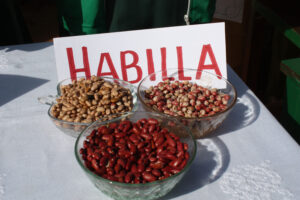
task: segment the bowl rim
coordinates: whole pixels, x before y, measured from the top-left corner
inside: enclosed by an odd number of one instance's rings
[[[190,136],[192,140],[194,147],[192,154],[190,157],[190,159],[182,170],[176,174],[172,175],[167,178],[161,180],[157,180],[152,182],[144,183],[137,183],[139,184],[133,183],[124,183],[116,181],[112,181],[108,179],[106,179],[94,173],[85,166],[83,162],[81,162],[80,157],[78,146],[79,141],[82,136],[86,131],[88,129],[93,126],[93,125],[98,123],[100,125],[106,124],[109,121],[100,122],[96,121],[91,124],[87,127],[80,133],[76,139],[75,144],[75,149],[74,147],[75,152],[75,156],[77,161],[82,169],[91,176],[101,180],[109,184],[112,184],[120,186],[133,187],[131,188],[137,187],[141,187],[154,185],[159,184],[176,177],[183,173],[187,171],[192,164],[196,156],[197,150],[197,143],[189,128],[187,127],[182,123],[178,120],[176,120],[176,122],[182,125],[182,126]],[[148,111],[138,111],[136,112],[126,112],[126,117],[127,116],[131,114],[139,113],[149,113],[153,115],[161,116],[160,114]],[[110,123],[114,121],[116,121],[124,117],[125,115],[123,115],[110,121]]]
[[[137,88],[137,94],[138,98],[142,104],[142,105],[151,110],[151,112],[155,112],[161,114],[165,116],[171,117],[176,119],[185,120],[199,120],[212,118],[227,112],[230,111],[235,104],[237,100],[237,92],[235,87],[232,83],[222,76],[217,75],[210,72],[209,72],[202,70],[187,68],[182,69],[174,68],[168,68],[167,70],[163,70],[157,71],[143,78],[140,82]],[[141,92],[141,88],[142,84],[146,79],[155,74],[161,73],[164,71],[170,71],[170,70],[185,71],[201,71],[202,73],[206,73],[212,75],[216,77],[219,77],[227,83],[233,88],[234,94],[234,98],[230,105],[224,110],[221,111],[209,116],[198,117],[194,118],[188,118],[180,116],[173,116],[165,113],[158,110],[155,110],[151,107],[147,105],[144,101],[144,97],[142,97]]]
[[[111,80],[114,81],[114,80],[122,82],[130,86],[131,88],[136,90],[137,88],[136,86],[132,84],[128,81],[127,81],[120,79],[115,78],[108,76],[98,76],[94,75],[97,77],[98,77]],[[61,96],[60,87],[62,83],[68,80],[71,80],[71,78],[67,78],[65,79],[64,79],[57,83],[56,87],[57,91],[57,95],[60,96]],[[77,79],[84,78],[86,79],[88,77],[84,76],[77,76]],[[90,78],[93,76],[92,74]]]
[[[131,93],[134,100],[134,96],[137,99],[135,103],[133,101],[133,106],[131,111],[129,112],[134,112],[139,109],[138,108],[137,89],[137,87],[127,81],[106,76],[97,76],[106,79],[108,79],[114,81],[114,80],[122,82],[126,84],[128,84],[128,86],[130,86]],[[48,115],[51,119],[61,123],[72,125],[80,125],[87,126],[94,122],[89,123],[75,122],[70,122],[56,118],[53,115],[52,117],[51,111],[52,107],[57,103],[52,103],[48,110]],[[57,89],[57,97],[59,97],[61,96],[60,91],[60,86],[64,81],[71,80],[71,78],[67,78],[59,82],[56,87]],[[120,114],[122,115],[127,112],[123,112],[119,113],[115,113],[110,115],[115,115]],[[78,76],[77,79],[80,78],[87,78],[84,76]],[[111,120],[106,120],[109,121]]]

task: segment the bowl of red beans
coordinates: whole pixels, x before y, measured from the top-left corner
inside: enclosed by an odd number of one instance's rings
[[[165,195],[172,190],[177,183],[182,179],[190,167],[195,157],[197,145],[189,129],[183,124],[176,119],[171,120],[163,115],[154,112],[140,111],[128,112],[107,122],[97,121],[88,126],[78,137],[75,144],[75,156],[80,166],[88,177],[101,192],[114,199],[127,200],[146,200],[157,199]]]
[[[192,133],[195,138],[202,138],[210,134],[220,126],[229,114],[235,104],[237,99],[237,95],[235,87],[225,78],[210,72],[193,69],[169,69],[166,71],[159,71],[145,77],[139,84],[137,95],[142,105],[145,110],[163,115],[170,120],[178,120],[190,128]]]

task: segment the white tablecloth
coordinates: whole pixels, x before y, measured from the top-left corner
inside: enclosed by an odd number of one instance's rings
[[[37,98],[50,94],[56,94],[56,86],[57,80],[54,54],[52,43],[39,43],[35,44],[4,47],[0,47],[0,200],[24,200],[83,199],[87,200],[100,199],[110,199],[95,188],[78,165],[74,155],[74,139],[58,130],[52,123],[47,115],[48,106],[38,103]],[[183,179],[164,199],[208,199],[212,200],[227,199],[268,200],[274,199],[282,200],[300,199],[300,148],[266,108],[232,70],[228,67],[229,72],[228,79],[236,86],[239,99],[233,110],[222,126],[209,138],[197,141],[199,147],[196,158],[189,171]]]

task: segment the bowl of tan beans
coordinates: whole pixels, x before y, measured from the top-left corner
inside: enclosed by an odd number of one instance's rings
[[[125,113],[137,111],[137,99],[135,86],[125,81],[108,77],[101,77],[93,76],[89,79],[80,77],[75,81],[68,79],[59,82],[57,86],[57,97],[54,103],[49,107],[48,114],[53,123],[64,133],[73,137],[77,137],[87,126],[96,121],[108,121],[121,116]]]

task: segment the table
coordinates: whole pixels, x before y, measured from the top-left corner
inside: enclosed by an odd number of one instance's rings
[[[50,120],[47,114],[48,106],[43,105],[38,102],[38,97],[56,93],[56,85],[57,81],[53,43],[37,43],[26,45],[0,47],[0,187],[0,200],[13,200],[20,199],[27,200],[42,199],[46,200],[60,199],[64,200],[75,199],[91,200],[96,199],[110,199],[95,188],[76,162],[74,154],[74,145],[75,139],[60,132]],[[261,199],[265,200],[278,199],[300,199],[300,149],[298,145],[289,135],[260,101],[228,65],[228,78],[236,87],[238,94],[238,101],[233,110],[220,128],[213,133],[209,138],[197,140],[198,150],[196,158],[189,171],[179,184],[168,194],[161,199],[209,199],[214,200],[225,199]]]

